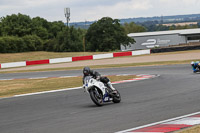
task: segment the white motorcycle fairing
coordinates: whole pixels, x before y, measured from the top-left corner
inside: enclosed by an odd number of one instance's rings
[[[93,76],[87,76],[86,78],[85,76],[84,82],[84,84],[85,82],[84,87],[87,93],[89,93],[91,89],[97,89],[101,91],[103,98],[103,102],[113,101],[112,100],[112,98],[110,98],[106,90],[107,88],[103,83],[93,78],[91,77]]]

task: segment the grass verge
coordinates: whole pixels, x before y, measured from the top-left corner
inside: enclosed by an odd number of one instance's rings
[[[69,77],[65,78],[54,78],[36,79],[22,79],[16,80],[0,81],[1,86],[0,87],[0,97],[7,97],[22,94],[32,93],[37,92],[47,91],[60,89],[76,87],[82,86],[82,77]],[[113,76],[108,76],[108,79],[109,77],[111,81],[117,81],[131,79],[138,77],[134,75],[116,76],[111,75]]]
[[[200,125],[198,125],[193,127],[187,128],[179,131],[173,132],[176,133],[200,133]]]

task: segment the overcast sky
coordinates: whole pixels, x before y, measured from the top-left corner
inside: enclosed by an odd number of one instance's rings
[[[70,7],[71,11],[70,22],[91,21],[98,20],[104,17],[109,17],[121,19],[122,18],[148,17],[159,16],[163,15],[164,16],[173,15],[192,14],[196,14],[200,13],[200,0],[0,0],[0,17],[8,15],[20,13],[28,15],[32,18],[38,16],[46,19],[49,21],[61,21],[65,22],[64,9],[66,7]]]

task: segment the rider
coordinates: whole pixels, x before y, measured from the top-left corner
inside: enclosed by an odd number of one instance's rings
[[[96,79],[101,81],[102,82],[108,87],[113,91],[110,93],[116,93],[116,90],[112,85],[109,79],[106,77],[101,76],[100,73],[99,73],[96,71],[92,70],[88,67],[84,67],[83,72],[83,85],[84,83],[84,78],[87,76],[91,76]]]
[[[191,65],[193,69],[193,71],[194,73],[198,71],[197,68],[199,67],[200,69],[200,65],[199,61],[195,62],[193,61],[192,60]]]

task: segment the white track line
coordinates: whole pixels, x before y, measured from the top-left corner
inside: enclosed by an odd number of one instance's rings
[[[14,79],[0,79],[0,81],[4,81],[11,80],[16,80]]]
[[[27,96],[34,95],[43,94],[47,93],[58,92],[62,91],[75,90],[83,88],[81,87],[78,87],[74,88],[68,88],[56,90],[47,91],[32,93],[24,94],[18,95],[13,96],[15,97]]]
[[[21,78],[24,79],[38,79],[51,78],[65,78],[76,77],[80,77],[78,76],[61,76],[59,77],[40,77],[26,78]],[[0,79],[0,81],[11,80],[21,80],[17,78],[13,78],[11,79]]]
[[[49,78],[47,77],[36,77],[32,78],[27,78],[30,79],[40,79]]]

